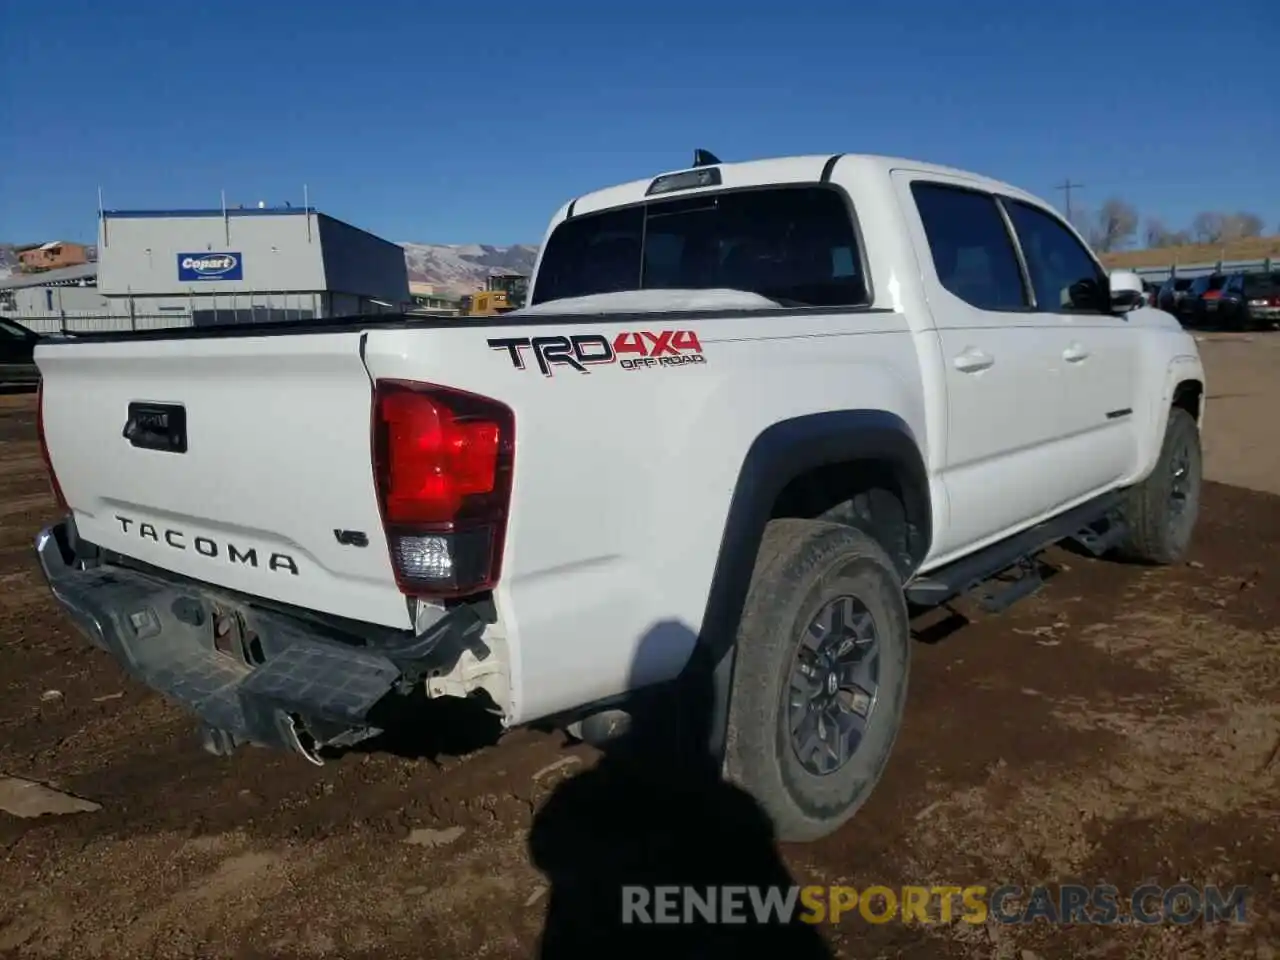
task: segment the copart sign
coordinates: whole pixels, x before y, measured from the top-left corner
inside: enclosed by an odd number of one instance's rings
[[[201,253],[177,253],[178,276],[179,282],[228,280],[243,280],[243,267],[241,254],[237,252],[203,252]]]

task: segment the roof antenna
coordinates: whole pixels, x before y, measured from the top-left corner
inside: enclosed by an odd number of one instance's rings
[[[703,149],[699,148],[694,150],[694,156],[693,167],[699,167],[720,164],[722,161],[712,153]]]

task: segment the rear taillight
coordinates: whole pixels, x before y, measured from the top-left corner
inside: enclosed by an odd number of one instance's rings
[[[510,409],[497,401],[453,389],[408,381],[378,380],[374,392],[373,450],[375,475],[385,531],[398,584],[405,595],[437,598],[461,596],[491,589],[499,578],[510,501],[514,450],[514,415]]]
[[[44,429],[43,394],[43,381],[38,381],[36,423],[40,454],[46,470],[51,489],[58,506],[61,510],[66,511],[68,506],[62,491],[50,458]]]

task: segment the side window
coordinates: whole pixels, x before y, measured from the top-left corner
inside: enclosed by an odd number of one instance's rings
[[[1049,312],[1105,312],[1103,301],[1107,293],[1107,279],[1085,247],[1062,223],[1048,213],[1022,202],[1005,199],[1006,208],[1019,239],[1035,294],[1038,310]]]
[[[1028,302],[1016,253],[1005,222],[992,195],[917,180],[910,187],[923,222],[933,262],[941,283],[948,291],[976,308],[991,311],[1014,311],[1026,309]]]

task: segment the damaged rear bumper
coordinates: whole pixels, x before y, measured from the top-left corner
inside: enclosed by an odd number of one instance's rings
[[[375,628],[367,635],[263,607],[200,584],[121,565],[102,563],[96,548],[78,541],[72,518],[43,529],[34,541],[37,556],[55,599],[89,640],[112,655],[134,677],[182,706],[203,720],[205,749],[223,755],[244,742],[291,749],[319,764],[319,747],[349,745],[382,732],[376,721],[379,704],[410,691],[428,675],[451,671],[465,650],[483,660],[491,653],[480,638],[487,624],[480,607],[465,605],[452,608],[421,635]]]

